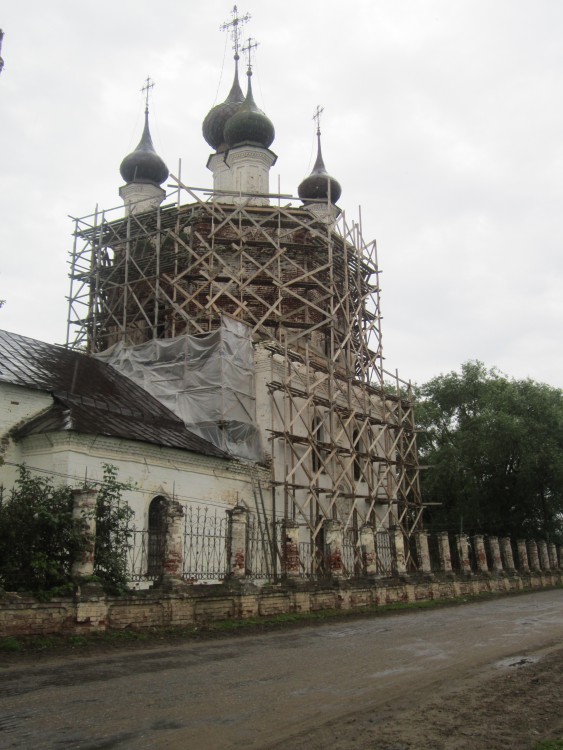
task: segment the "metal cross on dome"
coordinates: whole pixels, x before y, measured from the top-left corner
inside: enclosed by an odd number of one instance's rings
[[[230,32],[233,40],[233,48],[235,52],[235,59],[239,60],[239,49],[242,32],[242,26],[250,20],[251,16],[248,12],[243,16],[239,16],[237,5],[234,5],[232,12],[231,10],[232,18],[230,21],[224,23],[220,26],[220,30]]]
[[[252,38],[248,38],[246,46],[242,48],[242,51],[247,54],[248,58],[248,67],[250,70],[252,66],[251,55],[253,50],[256,49],[259,44],[256,40]]]
[[[324,111],[324,107],[320,106],[322,105],[317,105],[315,112],[312,119],[317,121],[317,135],[320,135],[320,123],[321,115]]]
[[[150,79],[150,76],[147,76],[145,83],[141,90],[141,92],[145,93],[145,111],[148,112],[148,108],[149,94],[150,90],[155,86],[155,82]]]

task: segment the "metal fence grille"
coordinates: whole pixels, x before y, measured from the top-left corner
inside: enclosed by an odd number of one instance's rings
[[[247,533],[247,576],[251,578],[269,580],[275,578],[280,566],[279,533],[277,528],[268,520],[259,519],[251,513],[248,520]]]
[[[377,564],[377,574],[385,577],[393,575],[394,569],[393,558],[390,534],[386,531],[379,530],[375,534],[375,540]]]
[[[128,537],[127,562],[128,576],[130,582],[135,583],[145,581],[149,582],[157,579],[159,574],[157,570],[149,566],[149,530],[139,530],[135,528],[130,528],[127,533]]]
[[[216,581],[225,578],[228,572],[227,547],[229,521],[226,510],[206,507],[187,505],[185,509],[184,528],[183,561],[182,578],[188,581]]]
[[[217,582],[225,579],[229,574],[229,516],[226,509],[185,504],[184,508],[183,561],[182,578],[189,582]],[[249,512],[247,524],[246,553],[246,577],[258,580],[276,580],[282,572],[281,526]],[[165,530],[140,530],[132,527],[129,532],[128,560],[129,580],[133,583],[156,581],[163,571]],[[299,542],[300,574],[302,578],[322,578],[329,575],[330,571],[324,547],[320,539],[318,544],[312,541]],[[349,529],[343,535],[341,552],[343,576],[350,577],[362,575],[363,567],[356,529]],[[375,535],[377,566],[377,575],[384,577],[392,576],[395,570],[390,534],[385,530],[380,530]]]

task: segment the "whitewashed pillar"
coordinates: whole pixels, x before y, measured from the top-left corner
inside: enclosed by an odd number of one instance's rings
[[[293,520],[287,519],[283,521],[282,530],[282,557],[284,574],[289,578],[295,578],[300,576],[299,539],[299,526],[297,522]]]
[[[72,562],[71,572],[74,577],[86,578],[92,576],[94,572],[95,541],[96,535],[96,507],[98,491],[94,489],[72,489],[73,503],[72,517],[81,523],[81,532],[84,542],[84,547],[79,557]]]
[[[483,535],[474,535],[473,539],[475,554],[477,565],[477,569],[479,573],[488,573],[488,565]]]
[[[164,509],[165,518],[164,541],[163,558],[161,583],[173,584],[182,582],[183,564],[184,529],[184,510],[182,505],[176,500],[167,500]]]
[[[467,534],[456,534],[456,542],[458,553],[460,568],[460,572],[464,575],[470,576],[472,574],[470,558],[469,557],[469,544]]]
[[[406,566],[405,543],[403,532],[399,526],[390,527],[390,535],[395,566],[396,573],[399,575],[405,575],[407,571]]]
[[[360,527],[360,542],[364,575],[369,576],[375,576],[377,573],[377,558],[376,553],[374,531],[373,527],[367,524],[365,524]]]
[[[424,573],[431,573],[431,564],[428,540],[428,533],[425,531],[419,531],[415,533],[415,539],[418,561],[420,567],[420,571]]]
[[[330,519],[325,521],[324,527],[325,537],[325,561],[328,573],[333,577],[338,578],[343,577],[344,573],[342,552],[343,546],[342,521]]]
[[[557,548],[555,543],[548,543],[548,550],[551,570],[557,570],[559,566],[558,563]]]
[[[530,571],[530,567],[526,541],[522,539],[517,539],[517,547],[519,572],[523,573],[527,573]]]
[[[499,539],[495,536],[490,536],[488,539],[491,556],[492,568],[493,573],[499,573],[503,571],[503,566],[502,559],[500,551]]]
[[[501,537],[500,542],[501,550],[505,569],[509,572],[514,572],[515,570],[514,559],[511,541],[510,537]]]
[[[538,548],[541,566],[542,570],[550,570],[550,563],[548,550],[546,541],[541,539],[538,543]]]
[[[229,575],[234,578],[242,578],[246,575],[247,561],[247,537],[248,511],[243,507],[237,506],[228,511],[229,517],[228,564]]]
[[[530,568],[533,572],[540,572],[541,569],[537,544],[535,540],[528,540],[528,554],[529,558]]]
[[[448,532],[439,532],[437,537],[441,570],[446,573],[452,572],[451,552],[450,547]]]

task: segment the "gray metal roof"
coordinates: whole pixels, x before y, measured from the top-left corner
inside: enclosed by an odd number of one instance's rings
[[[0,330],[0,381],[50,393],[54,400],[53,406],[38,417],[31,419],[14,433],[17,437],[40,432],[70,430],[90,434],[97,434],[135,440],[163,446],[183,449],[210,456],[229,458],[227,454],[188,430],[180,419],[142,388],[101,361],[83,353]]]

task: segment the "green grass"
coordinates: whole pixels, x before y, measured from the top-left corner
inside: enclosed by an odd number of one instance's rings
[[[18,652],[22,650],[22,646],[20,641],[14,637],[8,637],[0,639],[0,651],[5,652]]]
[[[554,740],[545,740],[535,745],[534,750],[563,750],[563,739],[558,739]]]

